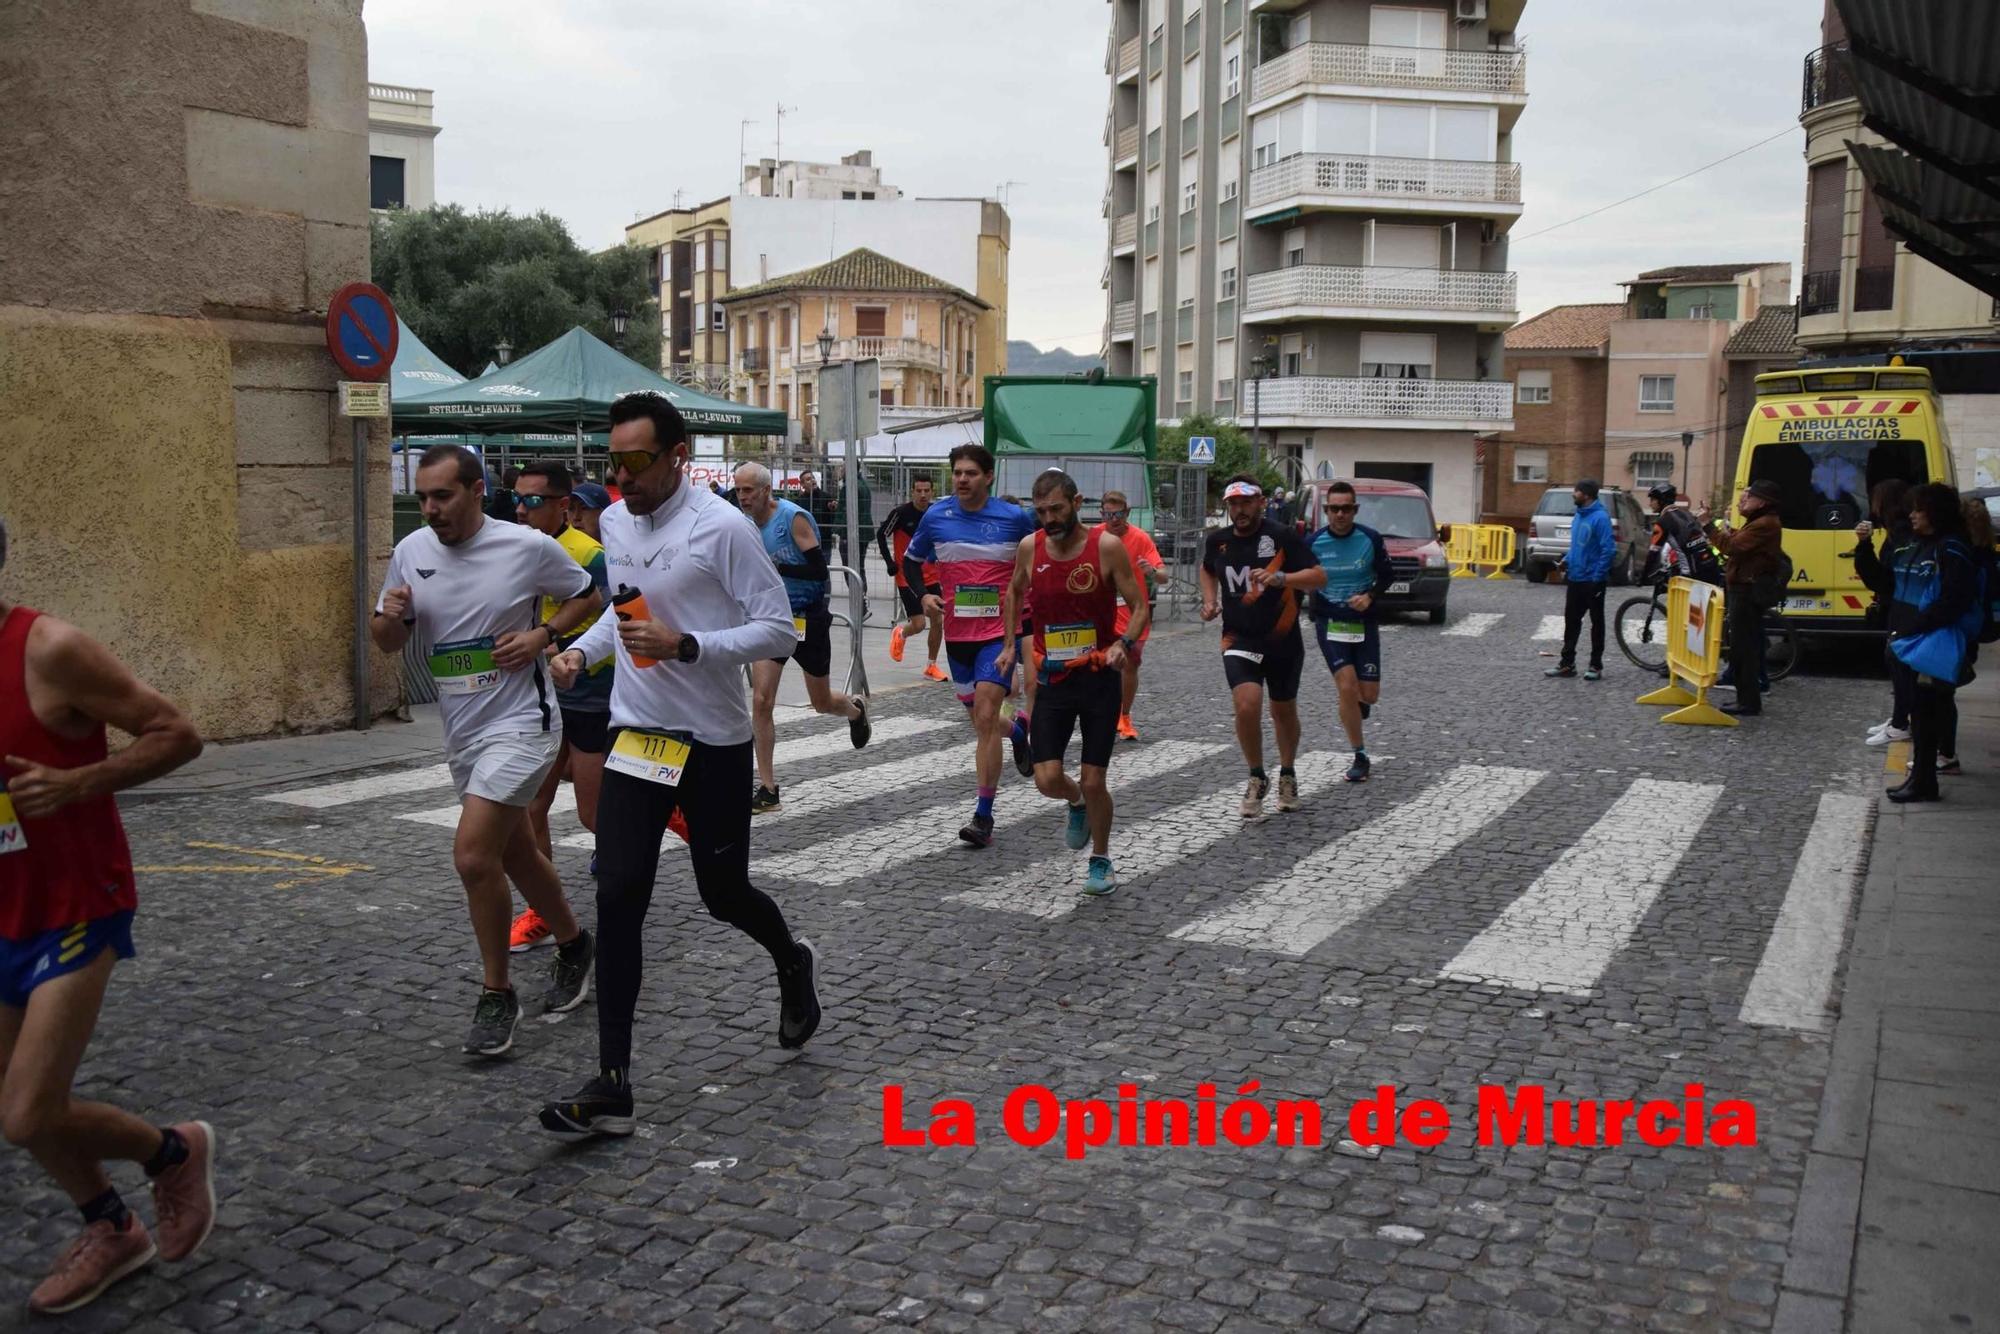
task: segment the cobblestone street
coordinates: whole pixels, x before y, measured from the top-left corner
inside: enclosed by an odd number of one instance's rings
[[[1762,718],[1733,730],[1665,726],[1633,697],[1655,685],[1608,648],[1605,681],[1545,680],[1561,589],[1464,579],[1444,627],[1404,619],[1384,634],[1384,697],[1367,729],[1374,779],[1349,787],[1329,679],[1309,648],[1301,811],[1248,824],[1213,627],[1167,625],[1150,646],[1133,743],[1114,758],[1116,895],[1079,898],[1084,856],[1063,849],[1062,809],[1007,772],[994,848],[971,852],[952,837],[973,801],[970,736],[948,686],[927,684],[879,696],[875,744],[855,753],[831,719],[780,728],[785,810],[754,825],[753,875],[820,950],[826,1023],[803,1053],[780,1050],[770,963],[752,942],[701,912],[685,858],[671,840],[649,922],[634,1063],[641,1127],[635,1139],[571,1145],[539,1130],[533,1112],[595,1071],[595,1008],[524,1024],[511,1059],[477,1064],[457,1052],[479,977],[451,855],[452,793],[438,755],[376,771],[126,804],[140,877],[139,958],[121,969],[78,1087],[157,1120],[203,1115],[220,1133],[221,1226],[197,1259],[120,1284],[67,1329],[1020,1329],[1663,1330],[1771,1327],[1828,1062],[1830,1025],[1797,979],[1831,976],[1842,941],[1773,931],[1811,830],[1853,851],[1866,839],[1883,758],[1858,738],[1884,712],[1886,686],[1835,657],[1778,685]],[[1097,1147],[1082,1160],[1009,1142],[1000,1109],[1017,1085],[1042,1084],[1063,1098],[1178,1097],[1257,1082],[1258,1101],[1311,1097],[1328,1109],[1323,1147]],[[1758,1113],[1755,1147],[1480,1147],[1471,1115],[1479,1085],[1545,1085],[1551,1097],[1749,1099]],[[7,1315],[75,1227],[75,1212],[18,1151],[0,1155]],[[1451,1109],[1452,1134],[1436,1149],[1343,1147],[1345,1108],[1385,1084]],[[978,1147],[885,1147],[883,1087],[901,1085],[913,1124],[942,1097],[977,1108]],[[557,862],[587,924],[589,847],[565,795],[557,805]],[[516,956],[530,995],[550,954]],[[143,1205],[138,1172],[120,1168],[118,1184]]]

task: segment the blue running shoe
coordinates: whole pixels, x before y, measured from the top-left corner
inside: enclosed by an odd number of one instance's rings
[[[1082,887],[1082,893],[1092,896],[1103,896],[1112,893],[1117,886],[1110,857],[1093,855],[1089,860],[1087,877]]]
[[[1371,766],[1369,758],[1365,753],[1356,753],[1352,763],[1344,775],[1346,781],[1350,783],[1362,783],[1368,781]]]
[[[1072,850],[1081,850],[1089,844],[1090,836],[1086,806],[1069,806],[1065,834],[1066,846]]]

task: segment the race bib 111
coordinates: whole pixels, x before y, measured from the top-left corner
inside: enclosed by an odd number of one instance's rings
[[[621,732],[605,760],[606,768],[646,781],[671,786],[678,786],[690,756],[689,742],[671,735],[628,728]]]

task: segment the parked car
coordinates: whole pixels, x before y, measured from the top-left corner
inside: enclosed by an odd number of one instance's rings
[[[1422,611],[1432,624],[1445,621],[1451,572],[1427,493],[1415,485],[1396,481],[1362,478],[1353,480],[1359,509],[1356,522],[1381,533],[1395,569],[1394,581],[1377,604],[1385,611]],[[1323,526],[1327,481],[1315,481],[1301,488],[1304,529],[1309,536]]]
[[[1544,583],[1557,562],[1568,554],[1575,503],[1571,486],[1551,487],[1542,497],[1532,517],[1522,557],[1523,571],[1532,583]],[[1644,565],[1646,553],[1650,545],[1651,526],[1637,501],[1625,489],[1606,486],[1600,490],[1599,498],[1611,519],[1615,546],[1610,578],[1612,584],[1629,584]]]

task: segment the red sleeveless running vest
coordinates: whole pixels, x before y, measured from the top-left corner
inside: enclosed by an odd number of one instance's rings
[[[0,809],[0,938],[19,941],[48,930],[109,916],[137,906],[131,855],[113,796],[105,795],[70,804],[49,818],[27,819]],[[102,761],[107,755],[106,733],[101,723],[85,739],[73,740],[52,734],[31,712],[25,680],[27,639],[39,612],[16,606],[0,624],[0,756],[12,755],[53,768],[71,769]]]
[[[1079,555],[1066,561],[1053,558],[1049,551],[1045,529],[1035,532],[1029,600],[1034,610],[1034,648],[1052,670],[1059,670],[1065,654],[1076,649],[1077,630],[1087,625],[1093,632],[1087,649],[1102,653],[1116,640],[1116,588],[1100,570],[1100,531],[1091,530]],[[1050,642],[1053,635],[1059,646],[1052,657]]]

